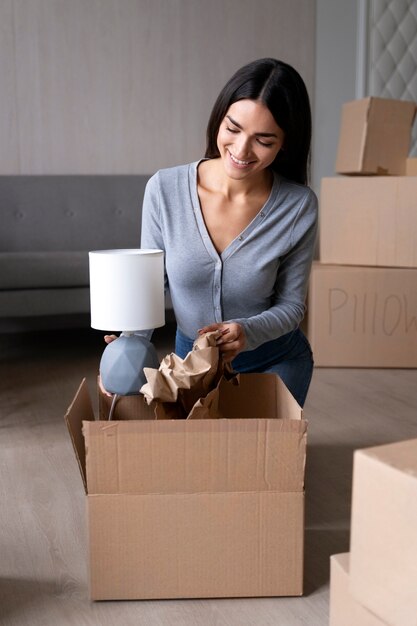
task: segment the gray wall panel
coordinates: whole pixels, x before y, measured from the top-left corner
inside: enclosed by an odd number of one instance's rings
[[[226,79],[242,64],[261,56],[275,56],[294,64],[305,79],[311,95],[314,82],[315,2],[307,0],[204,0],[32,0],[5,0],[0,4],[1,31],[7,34],[0,43],[0,79],[8,88],[2,91],[2,112],[0,116],[0,174],[84,174],[151,173],[159,168],[199,158],[203,150],[207,118],[216,95]]]

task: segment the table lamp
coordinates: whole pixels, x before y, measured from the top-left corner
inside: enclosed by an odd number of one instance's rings
[[[100,362],[100,373],[103,385],[107,391],[119,395],[127,395],[138,394],[140,389],[146,382],[143,372],[144,367],[159,368],[159,361],[155,348],[147,338],[134,333],[159,327],[165,325],[164,278],[164,258],[162,250],[140,249],[117,249],[89,251],[91,328],[107,331],[122,331],[119,337],[106,346]]]

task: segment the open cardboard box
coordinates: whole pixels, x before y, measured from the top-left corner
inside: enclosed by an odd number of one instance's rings
[[[151,406],[146,405],[142,396],[123,397],[115,405],[114,420],[107,421],[111,399],[99,394],[99,418],[96,422],[85,379],[81,384],[66,414],[66,419],[86,491],[89,543],[90,595],[93,600],[212,597],[286,596],[301,595],[303,587],[304,485],[307,423],[301,409],[280,379],[274,374],[241,374],[238,382],[222,380],[219,387],[219,419],[155,420]]]

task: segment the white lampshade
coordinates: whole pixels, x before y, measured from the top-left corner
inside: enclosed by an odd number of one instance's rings
[[[90,286],[91,326],[96,329],[111,331],[135,331],[155,328],[165,325],[164,278],[164,256],[162,250],[139,249],[118,249],[114,250],[89,251]]]

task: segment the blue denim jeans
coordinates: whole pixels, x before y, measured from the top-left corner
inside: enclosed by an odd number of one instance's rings
[[[242,352],[233,360],[231,364],[234,370],[241,373],[247,373],[251,372],[262,373],[268,372],[278,374],[302,408],[304,404],[312,377],[314,363],[311,348],[308,341],[299,328],[287,334],[263,344],[254,350]],[[193,340],[185,336],[181,331],[177,329],[175,345],[175,353],[183,359],[192,348]]]

